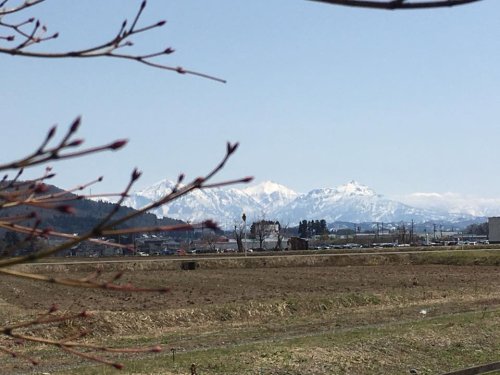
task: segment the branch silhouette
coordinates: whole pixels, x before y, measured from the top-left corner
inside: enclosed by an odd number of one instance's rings
[[[46,167],[43,175],[35,179],[24,181],[19,180],[24,169],[70,158],[83,157],[104,151],[115,151],[125,146],[126,140],[117,140],[102,146],[83,148],[84,140],[74,138],[82,122],[78,117],[68,128],[60,140],[56,140],[56,127],[51,128],[37,149],[18,160],[0,165],[0,170],[14,171],[14,178],[9,178],[8,172],[0,183],[0,228],[26,237],[20,242],[21,246],[37,239],[58,238],[66,240],[58,245],[37,250],[24,255],[0,256],[0,275],[70,287],[133,293],[167,293],[170,289],[164,286],[149,288],[120,283],[123,273],[119,272],[110,278],[102,280],[99,270],[83,278],[61,277],[54,277],[12,268],[13,266],[32,262],[51,256],[84,242],[89,242],[132,250],[129,246],[105,241],[100,237],[136,233],[168,232],[206,228],[218,229],[217,224],[210,220],[195,224],[182,224],[124,228],[119,226],[155,208],[167,204],[188,194],[197,189],[206,189],[252,181],[251,177],[212,183],[213,178],[223,169],[229,159],[236,151],[238,144],[228,143],[224,154],[220,162],[204,176],[198,177],[182,186],[184,175],[180,174],[175,188],[157,200],[140,209],[118,217],[120,207],[141,174],[138,170],[134,169],[125,188],[121,193],[107,194],[121,197],[101,220],[84,234],[76,235],[44,227],[44,223],[39,213],[43,211],[51,211],[69,215],[77,214],[72,203],[92,196],[83,194],[74,194],[102,181],[102,177],[66,190],[50,193],[46,181],[56,176],[51,167]],[[52,308],[43,317],[12,325],[0,326],[0,335],[14,339],[41,345],[49,345],[72,355],[96,362],[109,365],[119,369],[123,367],[120,363],[96,354],[94,352],[119,353],[156,352],[162,350],[158,345],[151,348],[116,348],[79,342],[90,332],[82,331],[73,336],[60,339],[48,339],[42,334],[45,327],[77,319],[91,319],[91,315],[87,313],[54,315],[56,309]],[[40,361],[0,343],[0,352],[23,359],[34,365]],[[28,213],[18,214],[10,214],[11,210],[19,207],[28,209]],[[21,330],[36,331],[27,335]]]
[[[382,0],[378,1],[368,0],[308,0],[311,1],[320,2],[335,5],[354,7],[390,10],[401,10],[405,9],[409,10],[420,9],[441,8],[459,6],[478,2],[483,0],[445,0],[423,1],[392,0]]]
[[[139,26],[143,14],[147,6],[146,0],[141,3],[132,21],[124,20],[118,29],[117,33],[101,43],[84,49],[58,52],[43,52],[30,50],[29,47],[56,39],[60,36],[58,32],[48,34],[48,28],[38,19],[31,17],[17,23],[9,23],[4,20],[7,16],[24,11],[28,8],[41,4],[47,0],[27,0],[17,6],[10,8],[5,7],[10,0],[4,0],[0,5],[0,43],[2,39],[6,45],[0,45],[0,53],[16,56],[52,59],[81,58],[95,58],[102,57],[128,60],[140,63],[153,68],[184,74],[196,76],[224,83],[225,80],[211,75],[177,66],[173,66],[155,61],[155,59],[173,54],[175,50],[171,47],[163,48],[157,51],[144,54],[127,53],[123,51],[134,45],[132,37],[146,33],[166,25],[166,20],[161,20],[155,23],[143,26]],[[1,30],[6,30],[6,34],[2,35]]]

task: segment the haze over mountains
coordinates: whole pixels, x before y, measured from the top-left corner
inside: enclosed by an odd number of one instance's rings
[[[208,219],[214,219],[224,227],[230,227],[240,220],[243,212],[247,215],[249,222],[263,218],[271,220],[279,220],[291,226],[297,225],[300,220],[325,219],[329,224],[337,221],[352,222],[396,222],[413,220],[417,222],[432,221],[450,222],[469,221],[500,213],[500,201],[468,201],[466,205],[464,199],[455,199],[440,200],[438,194],[430,195],[430,200],[424,195],[413,195],[408,198],[419,204],[411,205],[386,198],[368,187],[355,181],[333,188],[314,189],[307,193],[301,194],[275,182],[266,181],[253,186],[241,188],[219,188],[196,191],[152,212],[161,217],[165,216],[192,222]],[[139,208],[171,191],[174,185],[172,181],[164,180],[133,194],[125,201],[125,205],[135,208]]]

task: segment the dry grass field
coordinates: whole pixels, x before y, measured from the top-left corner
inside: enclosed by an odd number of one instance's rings
[[[87,327],[95,332],[86,340],[120,346],[160,344],[166,349],[161,354],[127,356],[119,359],[126,363],[125,374],[191,374],[190,365],[195,364],[197,374],[411,374],[437,374],[468,366],[500,360],[500,252],[491,250],[397,255],[253,257],[234,259],[199,259],[195,270],[181,270],[182,260],[149,259],[143,262],[54,265],[24,265],[55,276],[83,276],[97,266],[107,275],[126,268],[125,282],[130,281],[139,286],[169,286],[171,291],[165,294],[137,293],[118,293],[107,291],[81,290],[2,277],[0,292],[0,318],[3,323],[35,316],[57,302],[63,311],[92,310],[96,315],[92,321],[65,323],[62,327],[67,334]],[[51,349],[26,345],[17,348],[42,359],[42,363],[34,369],[20,360],[2,356],[1,374],[112,374],[116,370],[81,361]]]

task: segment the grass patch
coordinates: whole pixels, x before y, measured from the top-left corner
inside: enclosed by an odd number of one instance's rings
[[[500,325],[500,310],[495,311],[462,313],[430,318],[426,318],[404,323],[394,323],[350,329],[339,329],[323,334],[307,334],[293,338],[279,338],[250,343],[226,346],[222,344],[216,348],[176,353],[174,362],[171,352],[148,358],[124,359],[126,374],[188,374],[191,364],[196,364],[198,374],[286,374],[293,375],[324,374],[404,374],[415,368],[419,374],[436,374],[457,369],[498,360],[500,355],[500,337],[497,330]],[[84,366],[72,369],[71,373],[84,375],[93,374],[113,374],[113,370],[103,366]]]
[[[500,253],[497,251],[480,250],[482,251],[463,250],[465,251],[449,252],[450,253],[443,252],[415,254],[411,256],[411,260],[412,264],[437,264],[463,266],[470,265],[496,266],[500,266]]]

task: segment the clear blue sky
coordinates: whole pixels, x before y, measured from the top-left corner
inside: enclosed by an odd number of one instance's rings
[[[84,119],[81,134],[90,146],[125,137],[131,142],[123,151],[53,165],[59,176],[54,182],[66,188],[104,174],[106,180],[92,192],[119,191],[126,183],[130,172],[135,165],[145,173],[136,188],[144,187],[164,178],[175,179],[179,171],[191,178],[206,172],[223,156],[226,140],[241,142],[241,147],[220,178],[231,178],[254,175],[258,181],[273,180],[303,193],[315,187],[335,186],[354,179],[388,196],[420,192],[453,192],[488,197],[500,197],[500,176],[497,165],[500,158],[500,1],[490,0],[452,9],[395,12],[346,8],[299,0],[192,0],[174,1],[150,0],[143,22],[167,19],[167,26],[135,40],[137,50],[154,52],[171,45],[178,52],[160,61],[227,78],[227,84],[156,70],[131,62],[105,59],[52,61],[0,56],[2,71],[0,104],[2,137],[1,161],[30,152],[55,122],[63,128],[80,113]],[[48,1],[27,13],[40,15],[52,31],[60,31],[61,39],[45,44],[45,49],[64,50],[68,47],[86,47],[115,33],[124,17],[132,17],[140,1]]]

